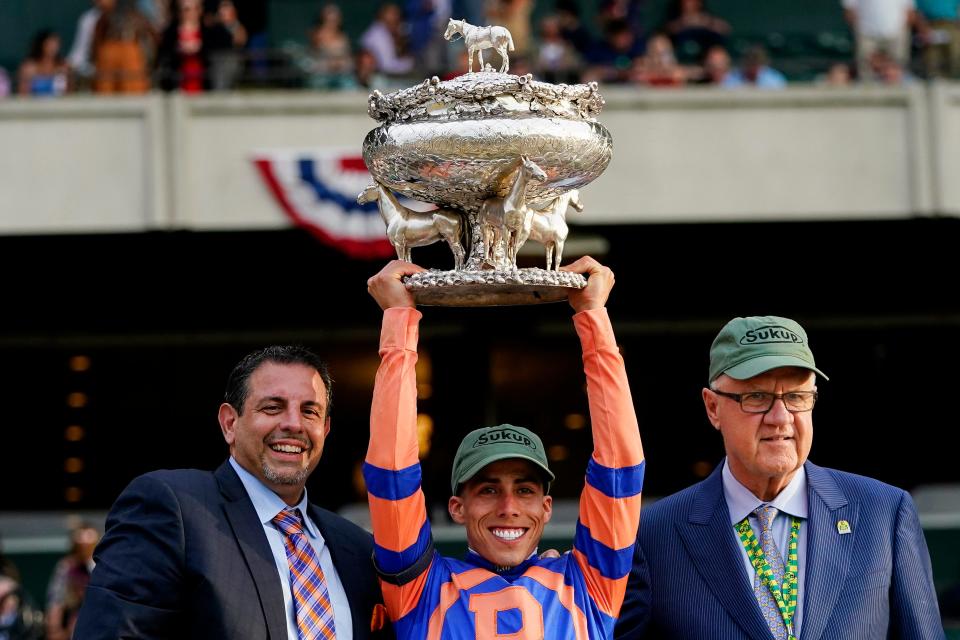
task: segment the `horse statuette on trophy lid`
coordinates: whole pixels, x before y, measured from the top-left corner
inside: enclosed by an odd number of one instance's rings
[[[398,257],[410,261],[410,249],[444,239],[453,253],[454,270],[433,269],[407,277],[405,282],[419,304],[453,306],[479,306],[549,302],[565,299],[569,288],[582,288],[586,283],[584,276],[558,270],[568,232],[565,216],[569,206],[582,211],[579,191],[604,171],[612,156],[612,139],[606,128],[595,120],[604,103],[596,84],[556,85],[506,73],[512,41],[508,30],[501,27],[476,27],[461,20],[450,20],[445,37],[463,36],[470,58],[467,74],[442,82],[435,76],[419,84],[387,94],[375,90],[368,100],[368,113],[381,124],[368,133],[363,144],[363,157],[375,182],[360,195],[361,202],[377,201]],[[544,244],[547,268],[517,268],[518,249],[529,239]],[[399,204],[397,195],[435,205],[437,210],[418,214]],[[500,72],[483,63],[482,49],[494,48],[502,57]],[[471,72],[474,52],[482,70]]]
[[[469,24],[464,20],[456,20],[451,18],[443,37],[449,41],[459,35],[463,37],[468,51],[468,72],[472,72],[474,53],[477,57],[480,71],[485,69],[482,53],[483,49],[492,48],[498,52],[501,58],[500,73],[505,73],[509,71],[509,60],[508,51],[514,51],[514,45],[511,34],[505,27],[495,26],[481,27]]]

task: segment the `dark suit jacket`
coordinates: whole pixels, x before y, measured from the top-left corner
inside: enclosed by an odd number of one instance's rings
[[[939,614],[928,551],[913,502],[906,492],[872,479],[817,466],[809,462],[804,465],[807,471],[809,508],[806,560],[803,610],[799,640],[824,640],[941,639],[945,636]],[[634,566],[615,637],[622,640],[645,638],[688,640],[770,640],[771,634],[760,613],[731,525],[722,486],[721,465],[704,481],[643,509]],[[847,535],[838,534],[837,521],[846,519],[852,531]]]
[[[280,578],[260,520],[236,472],[227,461],[214,472],[194,470],[156,471],[136,478],[119,496],[107,519],[106,532],[95,553],[96,563],[80,614],[74,637],[80,640],[99,638],[227,638],[233,640],[287,640],[287,630]],[[394,637],[390,631],[370,634],[372,610],[382,597],[372,564],[372,538],[365,530],[330,512],[310,505],[308,511],[325,539],[351,606],[354,639]]]

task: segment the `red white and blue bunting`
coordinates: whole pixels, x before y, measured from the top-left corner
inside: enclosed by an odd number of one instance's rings
[[[372,180],[361,156],[356,149],[346,151],[341,149],[317,149],[312,150],[283,150],[267,151],[256,154],[253,161],[267,187],[282,210],[296,225],[306,228],[323,242],[340,250],[353,258],[366,259],[386,258],[395,254],[385,235],[385,227],[375,203],[357,204],[356,197]]]

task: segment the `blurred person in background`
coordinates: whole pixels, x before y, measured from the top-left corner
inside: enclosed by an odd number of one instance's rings
[[[556,15],[548,15],[540,21],[539,39],[535,67],[538,74],[545,82],[573,84],[579,82],[579,74],[581,63],[576,51],[570,43],[564,39],[561,30],[561,18]]]
[[[204,90],[206,83],[207,61],[204,46],[204,37],[203,12],[201,0],[177,0],[171,21],[161,39],[158,54],[158,64],[162,89],[169,90],[178,89],[186,93],[198,93]]]
[[[15,580],[6,576],[0,576],[0,640],[41,640],[43,636],[43,614],[31,605],[29,597]]]
[[[47,590],[46,629],[46,640],[69,640],[72,636],[77,617],[91,573],[94,567],[93,553],[100,536],[98,529],[86,524],[81,524],[72,530],[70,537],[71,545],[68,554],[59,561],[55,567]]]
[[[349,39],[343,31],[341,10],[336,4],[328,3],[322,7],[320,16],[308,34],[308,45],[304,46],[298,43],[288,43],[284,48],[294,65],[303,73],[306,87],[314,89],[347,89],[355,87],[357,83],[354,77],[354,61]]]
[[[455,60],[446,73],[440,78],[443,80],[449,80],[458,77],[467,73],[468,63],[468,52],[466,47],[461,47],[456,53]]]
[[[43,614],[33,606],[28,595],[23,591],[19,582],[20,578],[19,572],[14,564],[3,553],[2,539],[0,541],[0,640],[40,640],[43,636]]]
[[[588,59],[595,45],[594,39],[581,20],[579,3],[575,0],[557,0],[553,14],[558,18],[562,37],[573,47],[582,60]]]
[[[311,35],[311,44],[313,49],[318,55],[318,71],[332,78],[331,84],[335,87],[349,84],[345,78],[351,76],[354,68],[353,55],[350,41],[343,29],[343,15],[338,5],[332,3],[328,3],[322,8],[319,20]]]
[[[168,24],[171,18],[171,5],[174,0],[137,0],[137,6],[139,10],[150,22],[155,32],[162,33]]]
[[[683,62],[689,62],[701,59],[707,50],[714,46],[725,45],[731,30],[730,25],[724,20],[709,13],[702,0],[674,0],[670,7],[665,30],[670,37],[678,58]]]
[[[386,3],[378,10],[376,20],[365,30],[360,39],[360,43],[363,48],[371,53],[376,61],[378,71],[389,76],[401,76],[409,74],[413,71],[415,63],[414,58],[409,55],[403,16],[399,6],[393,3]]]
[[[358,86],[366,90],[372,91],[376,89],[382,91],[389,88],[390,82],[388,78],[379,72],[376,59],[371,52],[365,49],[359,49],[355,57],[355,80]],[[466,67],[466,62],[464,58],[464,70]]]
[[[902,67],[906,67],[910,60],[910,39],[911,27],[918,24],[918,15],[915,9],[914,0],[842,0],[845,16],[854,33],[856,42],[856,58],[858,77],[860,81],[880,81],[870,66],[871,55],[878,49],[884,49]]]
[[[533,0],[488,0],[485,24],[477,26],[495,25],[507,28],[510,32],[515,48],[511,54],[511,62],[514,55],[518,57],[529,57],[532,51],[532,29],[531,16],[534,4]]]
[[[5,68],[0,67],[0,99],[7,97],[10,93],[11,89],[11,84],[9,75]]]
[[[92,7],[83,12],[78,20],[73,41],[67,60],[75,81],[79,89],[89,89],[92,85],[95,68],[93,57],[93,42],[96,26],[103,11],[103,6],[108,4],[112,0],[93,0]]]
[[[20,578],[20,574],[16,564],[4,553],[3,542],[0,538],[0,576],[8,577],[18,582]]]
[[[245,50],[246,61],[244,83],[260,86],[273,86],[277,83],[274,76],[275,66],[272,60],[268,30],[270,7],[279,3],[266,0],[233,0],[239,20],[243,25],[247,34],[247,40]],[[217,0],[204,0],[208,13],[216,10]],[[315,6],[321,5],[321,0],[315,0]]]
[[[59,96],[65,94],[69,88],[69,69],[67,63],[60,53],[61,41],[59,35],[47,28],[36,33],[32,40],[28,56],[21,64],[18,74],[18,91],[19,95],[40,96]]]
[[[657,33],[648,39],[645,54],[635,61],[632,79],[635,83],[655,87],[674,87],[683,86],[687,79],[687,73],[679,64],[674,54],[674,50],[670,40],[665,34]]]
[[[17,617],[19,608],[18,584],[11,577],[0,575],[0,640],[8,640],[11,636],[10,631]]]
[[[645,0],[602,0],[597,10],[596,23],[601,33],[605,33],[612,22],[625,22],[632,31],[639,36],[644,34],[643,7]]]
[[[485,0],[451,0],[451,17],[462,19],[471,24],[477,25],[483,23],[484,17]]]
[[[902,86],[912,82],[916,79],[898,63],[896,59],[883,49],[878,49],[872,53],[869,60],[869,64],[871,71],[871,77],[880,83],[889,86]]]
[[[157,43],[157,35],[148,19],[137,9],[136,0],[104,0],[101,6],[102,12],[95,29],[93,44],[93,58],[96,66],[93,88],[96,93],[142,94],[149,90],[151,83],[148,68],[148,62]]]
[[[248,33],[240,21],[233,0],[219,0],[215,10],[205,22],[204,35],[204,47],[207,52],[208,67],[207,76],[210,89],[216,91],[228,90],[235,88],[243,72],[244,60],[243,50],[248,40]]]
[[[731,71],[732,65],[731,58],[725,47],[719,45],[715,45],[707,50],[704,56],[702,66],[702,74],[699,80],[702,84],[720,87],[724,86]]]
[[[769,66],[769,59],[765,48],[761,45],[753,45],[745,51],[739,67],[730,71],[725,80],[723,86],[727,88],[753,87],[761,89],[780,89],[785,87],[787,83],[785,75]]]
[[[630,81],[632,71],[635,59],[642,55],[645,49],[644,44],[635,31],[631,29],[628,21],[620,19],[608,22],[604,40],[593,49],[589,61],[590,65],[583,74],[584,82],[595,81],[610,83],[626,83]]]
[[[831,87],[846,87],[851,85],[853,79],[850,64],[839,62],[832,65],[823,77],[819,79],[819,84]]]
[[[448,56],[450,45],[442,36],[452,15],[451,0],[405,0],[405,14],[409,30],[408,37],[412,54],[416,61],[417,70],[427,76],[443,74],[449,67]]]
[[[924,21],[922,54],[924,71],[927,77],[932,78],[939,77],[960,78],[960,16],[957,11],[960,7],[960,0],[917,0],[917,8]]]
[[[529,74],[533,74],[535,71],[528,56],[520,56],[518,57],[510,56],[510,69],[509,73],[519,76],[523,76]],[[487,64],[491,64],[488,61]]]

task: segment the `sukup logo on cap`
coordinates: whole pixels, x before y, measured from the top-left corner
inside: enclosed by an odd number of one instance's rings
[[[549,491],[549,485],[555,477],[550,470],[542,442],[536,434],[526,428],[508,424],[502,424],[496,426],[477,429],[467,434],[462,441],[454,457],[451,479],[451,491],[456,494],[460,485],[466,482],[487,465],[500,460],[515,458],[528,460],[541,470],[545,483],[545,491]]]
[[[803,344],[804,340],[800,335],[785,327],[778,325],[769,325],[749,330],[740,338],[739,343],[743,345],[771,343],[784,343]]]
[[[829,379],[816,366],[804,329],[796,322],[788,318],[776,316],[735,317],[723,327],[713,342],[710,352],[709,380],[710,384],[722,373],[732,378],[742,380],[754,377],[772,369],[783,367],[797,367],[812,370],[825,379]]]
[[[536,443],[529,437],[513,429],[505,428],[507,429],[489,430],[481,434],[473,444],[473,448],[504,442],[511,442],[529,447],[534,450],[538,449]]]

